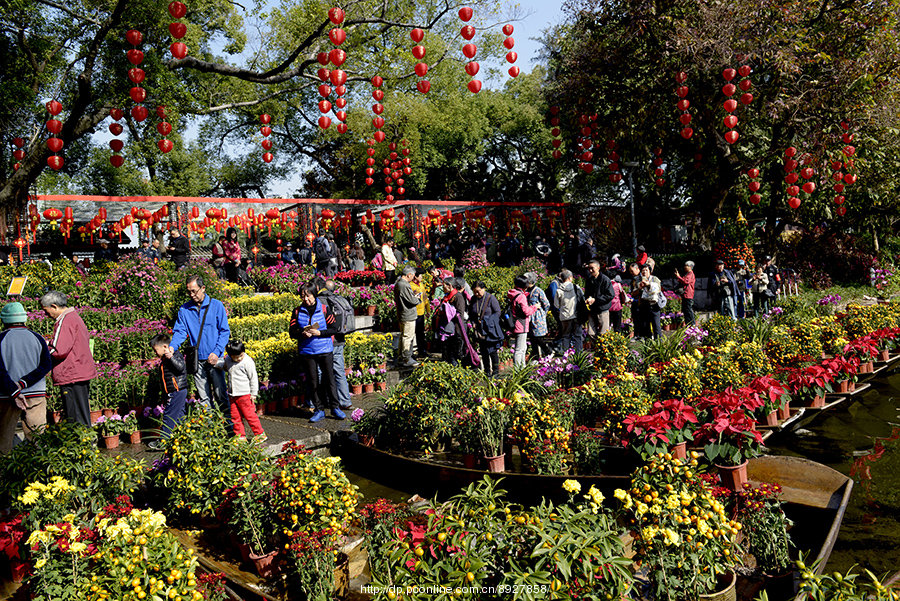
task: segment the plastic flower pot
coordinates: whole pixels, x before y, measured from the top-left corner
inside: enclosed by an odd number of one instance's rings
[[[374,392],[374,383],[368,383],[364,385],[364,392],[366,393],[370,393]]]
[[[130,444],[141,444],[141,433],[140,431],[136,431],[129,434],[129,440]]]
[[[351,386],[351,394],[357,395],[358,394],[362,394],[363,390],[363,386],[355,384]]]
[[[119,447],[120,439],[119,435],[115,435],[111,436],[103,436],[105,447],[108,449],[113,449]]]
[[[743,489],[743,485],[748,481],[747,470],[748,461],[744,461],[743,463],[737,466],[724,466],[716,464],[722,485],[725,488],[732,491],[739,491]]]
[[[101,410],[91,410],[90,413],[90,417],[91,425],[95,425],[99,417],[103,415],[103,411]]]
[[[258,575],[262,578],[267,578],[275,574],[278,570],[278,565],[276,561],[278,553],[278,551],[276,550],[261,556],[250,553],[249,558],[253,563]]]
[[[497,456],[486,456],[484,457],[488,467],[488,471],[494,473],[501,473],[505,471],[505,453]]]

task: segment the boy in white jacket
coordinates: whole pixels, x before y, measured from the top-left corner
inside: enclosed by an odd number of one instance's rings
[[[256,412],[255,402],[259,389],[259,383],[255,363],[251,357],[245,353],[245,345],[240,341],[232,340],[225,346],[226,357],[220,360],[216,367],[223,369],[227,372],[231,416],[234,426],[235,435],[246,440],[243,419],[246,419],[257,441],[264,442],[267,438]]]

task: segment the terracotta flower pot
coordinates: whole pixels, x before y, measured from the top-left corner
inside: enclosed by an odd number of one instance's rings
[[[370,306],[366,306],[366,315],[369,316],[374,316],[376,312],[376,306],[372,305],[368,305]]]
[[[62,419],[62,412],[60,411],[53,411],[51,414],[51,422],[55,424],[60,423]]]
[[[838,389],[838,393],[848,393],[850,384],[848,380],[844,380],[844,381],[839,382]]]
[[[387,366],[386,362],[383,362],[377,366],[377,369],[385,369],[386,371]]]
[[[825,403],[825,399],[824,395],[818,394],[813,397],[810,407],[815,408],[820,408],[824,407]]]
[[[103,415],[103,411],[101,410],[91,410],[90,413],[90,417],[91,425],[95,425],[99,417]]]
[[[884,362],[886,362],[890,360],[890,354],[888,350],[881,350],[880,353],[879,357],[879,361]]]
[[[141,433],[140,431],[136,431],[129,434],[129,440],[130,444],[141,444]]]
[[[350,374],[352,371],[352,367],[345,367],[345,376],[350,375]]]
[[[276,412],[277,408],[277,402],[275,401],[267,401],[266,404],[266,413],[269,414],[273,414]]]
[[[673,458],[683,459],[687,459],[687,451],[686,449],[687,445],[686,441],[677,444],[672,447],[671,452]]]
[[[790,410],[790,401],[786,401],[782,407],[778,409],[778,416],[780,420],[784,421],[790,419],[791,415]]]
[[[473,453],[464,453],[463,456],[463,464],[466,469],[475,469],[476,465],[476,455]]]
[[[856,389],[856,382],[854,381],[849,381],[848,387],[848,391],[850,392],[854,392]]]
[[[102,413],[104,417],[109,418],[115,413],[115,410],[111,408],[102,408]]]
[[[734,571],[720,576],[717,591],[709,594],[702,594],[697,597],[701,601],[736,601],[737,597],[736,592],[736,576]]]
[[[286,397],[280,400],[280,407],[282,410],[286,410],[290,408],[291,406],[291,399],[288,397]]]
[[[747,470],[748,461],[744,461],[743,463],[737,466],[724,466],[716,464],[723,487],[729,490],[736,491],[742,490],[744,484],[748,481]]]
[[[501,473],[505,471],[505,453],[495,456],[486,456],[484,457],[488,467],[489,472],[497,473]]]
[[[356,394],[361,394],[363,390],[363,386],[361,385],[352,385],[351,388],[351,394],[358,395]]]
[[[358,438],[360,444],[367,447],[374,447],[374,436],[370,435],[360,434],[359,433]]]
[[[384,391],[388,388],[386,382],[377,382],[376,385],[376,389],[379,391]]]
[[[364,386],[364,392],[366,393],[370,393],[374,392],[374,383],[366,383]]]
[[[118,434],[113,436],[103,436],[105,447],[108,449],[113,449],[118,447],[120,442],[120,438]]]
[[[870,360],[864,364],[866,369],[866,373],[874,373],[874,361]]]
[[[766,426],[778,426],[778,410],[773,410],[766,415]]]
[[[249,558],[253,563],[258,575],[263,578],[267,578],[277,573],[278,569],[277,558],[278,552],[277,550],[261,556],[250,553]]]
[[[261,403],[256,406],[256,412],[257,416],[261,416],[260,417],[265,415],[265,403]]]

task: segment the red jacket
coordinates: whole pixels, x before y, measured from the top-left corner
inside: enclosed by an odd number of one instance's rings
[[[90,349],[88,331],[82,319],[74,309],[70,308],[57,318],[49,346],[54,365],[52,372],[53,380],[56,385],[64,385],[91,380],[98,375]]]

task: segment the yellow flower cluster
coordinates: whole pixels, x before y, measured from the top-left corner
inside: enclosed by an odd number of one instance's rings
[[[520,449],[522,453],[529,461],[533,459],[536,452],[547,441],[562,454],[570,453],[569,442],[571,431],[571,424],[567,423],[559,407],[553,402],[552,398],[537,399],[531,396],[517,393],[513,395],[513,402],[510,408],[511,415],[509,429],[510,435],[521,444]]]
[[[55,501],[66,496],[75,490],[75,486],[70,485],[68,481],[58,476],[52,476],[50,484],[44,484],[40,482],[34,482],[28,485],[22,495],[17,499],[26,506],[35,504],[40,500],[51,501]]]
[[[731,357],[735,347],[734,341],[729,341],[713,353],[708,353],[703,359],[702,363],[703,369],[701,382],[704,389],[718,391],[722,391],[729,387],[739,387],[743,382],[743,374],[739,366]]]
[[[341,469],[337,457],[317,457],[310,455],[299,455],[296,460],[286,465],[275,474],[276,483],[273,496],[273,505],[286,534],[302,530],[318,531],[328,527],[338,533],[343,532],[356,508],[359,498],[356,486],[351,484]]]
[[[834,315],[829,315],[816,318],[811,322],[820,330],[820,341],[822,345],[822,350],[827,353],[836,356],[841,354],[845,345],[848,343],[847,334],[842,324],[838,321]]]
[[[595,366],[599,373],[604,374],[620,374],[625,373],[627,365],[627,361],[630,351],[628,340],[625,336],[617,332],[607,332],[596,339],[596,347],[594,352]]]
[[[596,515],[600,510],[606,497],[592,484],[584,498],[588,503],[587,509]],[[568,493],[573,496],[581,492],[581,484],[576,480],[568,479],[563,482],[562,488]],[[586,509],[582,504],[578,509]]]
[[[271,360],[275,357],[282,354],[295,352],[297,347],[297,342],[289,337],[287,330],[275,336],[261,340],[248,341],[246,344],[246,351],[257,363],[262,360]]]
[[[772,369],[769,359],[761,345],[755,342],[744,342],[737,346],[733,352],[733,358],[742,373],[754,375],[765,375],[771,373]]]
[[[228,303],[231,320],[235,317],[262,314],[280,313],[286,311],[290,311],[295,307],[299,305],[301,301],[299,296],[294,294],[282,294],[280,293],[267,296],[254,295],[228,299]]]
[[[678,398],[689,399],[697,396],[703,391],[700,379],[702,354],[697,350],[690,353],[678,356],[662,369],[660,373],[660,387],[659,398]]]
[[[291,311],[274,314],[260,314],[243,317],[230,318],[229,322],[232,338],[247,342],[253,340],[263,340],[287,332],[291,316]]]
[[[693,563],[701,565],[701,571],[719,572],[734,564],[735,536],[742,526],[727,517],[724,505],[713,496],[711,490],[698,476],[697,453],[692,453],[691,459],[682,461],[667,454],[657,454],[649,463],[638,470],[633,477],[630,490],[617,489],[614,494],[631,516],[630,524],[636,533],[635,548],[637,557],[653,565],[665,562],[664,557],[673,554],[681,556],[687,565],[687,555],[695,555]]]
[[[766,344],[765,350],[772,362],[779,366],[789,366],[801,351],[800,346],[791,334],[788,328],[784,326],[775,326]]]
[[[799,346],[801,350],[801,354],[808,355],[814,358],[818,358],[821,354],[823,350],[821,339],[822,335],[821,328],[813,321],[803,321],[792,330],[792,336]]]

